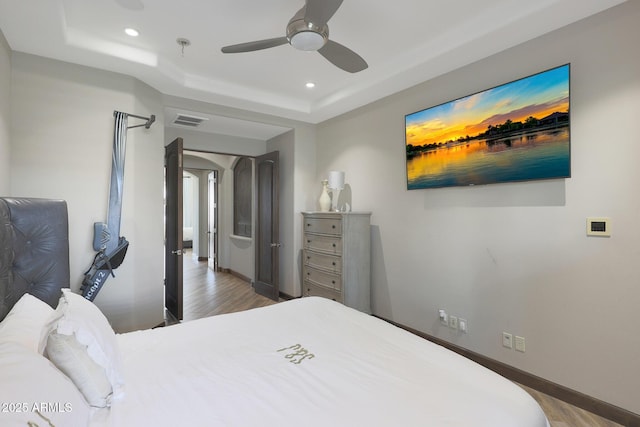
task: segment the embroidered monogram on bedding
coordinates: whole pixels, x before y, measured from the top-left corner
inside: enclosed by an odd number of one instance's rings
[[[315,355],[311,353],[306,349],[299,344],[296,344],[291,346],[279,349],[278,352],[287,352],[284,357],[289,360],[290,363],[299,364],[304,360],[309,360],[315,358]]]

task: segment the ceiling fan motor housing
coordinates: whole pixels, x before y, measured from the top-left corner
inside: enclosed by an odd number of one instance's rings
[[[311,22],[307,22],[303,19],[296,19],[289,22],[286,36],[292,46],[297,49],[305,51],[316,51],[325,45],[329,36],[328,26],[325,24],[324,26],[320,27]]]
[[[352,73],[362,71],[368,67],[366,61],[356,53],[339,43],[329,40],[329,31],[327,23],[342,4],[343,0],[305,0],[305,4],[289,21],[286,28],[286,36],[260,40],[228,46],[221,48],[223,53],[235,53],[248,52],[277,47],[288,43],[296,49],[304,51],[316,51],[335,66],[345,71]]]

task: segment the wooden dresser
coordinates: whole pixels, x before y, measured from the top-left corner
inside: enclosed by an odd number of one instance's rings
[[[345,213],[323,212],[303,212],[304,241],[303,248],[303,296],[320,296],[329,298],[366,313],[371,313],[370,292],[370,212],[353,212]]]

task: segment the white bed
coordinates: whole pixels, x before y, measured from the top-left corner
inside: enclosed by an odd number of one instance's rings
[[[513,383],[465,358],[380,320],[326,299],[310,297],[240,313],[222,315],[167,327],[118,335],[125,384],[123,398],[114,400],[108,414],[97,414],[93,425],[126,426],[152,425],[157,426],[195,425],[220,426],[407,426],[544,427],[548,425],[542,410],[528,394]]]
[[[117,335],[97,306],[69,289],[67,215],[65,202],[0,198],[0,426],[137,427],[141,426],[170,427],[190,425],[235,427],[346,426],[549,427],[546,417],[536,402],[517,385],[461,356],[374,317],[320,297],[298,299],[240,313],[221,315],[166,327]]]

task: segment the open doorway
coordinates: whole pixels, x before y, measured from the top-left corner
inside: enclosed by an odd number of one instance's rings
[[[218,170],[196,168],[185,166],[183,170],[183,247],[184,251],[199,261],[206,261],[212,270],[217,271],[218,260],[217,247],[217,222],[218,218],[217,205],[217,180]],[[185,159],[188,166],[188,156],[185,152]]]
[[[225,176],[230,156],[189,150],[183,150],[183,240],[184,254],[183,263],[191,262],[204,263],[212,273],[220,272],[219,261],[219,191],[220,178]],[[193,284],[184,283],[183,288],[193,289]],[[199,280],[185,274],[184,280]]]
[[[278,180],[266,179],[277,173],[277,152],[267,159],[251,158],[251,164],[265,165],[267,161],[270,167],[258,166],[260,173],[252,174],[255,181],[250,192],[251,205],[256,206],[255,214],[251,213],[252,223],[256,225],[256,232],[246,235],[236,234],[234,221],[238,218],[234,208],[237,204],[234,173],[239,157],[226,154],[219,154],[180,149],[178,155],[172,156],[180,165],[174,169],[179,171],[171,185],[179,189],[178,204],[176,198],[171,199],[167,190],[167,211],[178,208],[179,212],[174,217],[172,226],[167,215],[167,234],[172,228],[180,238],[172,240],[167,236],[167,247],[170,241],[178,240],[179,249],[167,248],[165,265],[170,266],[180,265],[175,274],[166,273],[165,295],[172,295],[177,304],[173,311],[167,308],[178,320],[182,320],[183,292],[190,284],[181,282],[190,278],[182,275],[183,263],[192,259],[207,260],[213,274],[220,270],[243,279],[249,284],[254,285],[254,278],[258,278],[261,286],[267,284],[274,295],[278,294],[277,280],[278,274],[278,237],[271,232],[279,228],[272,223],[278,220],[277,210],[271,209],[277,205],[277,187],[273,189]],[[167,164],[167,171],[174,168]],[[255,259],[260,259],[260,265],[256,264]],[[191,250],[181,251],[190,246]],[[166,189],[171,187],[167,181]],[[266,184],[260,184],[262,179]]]

